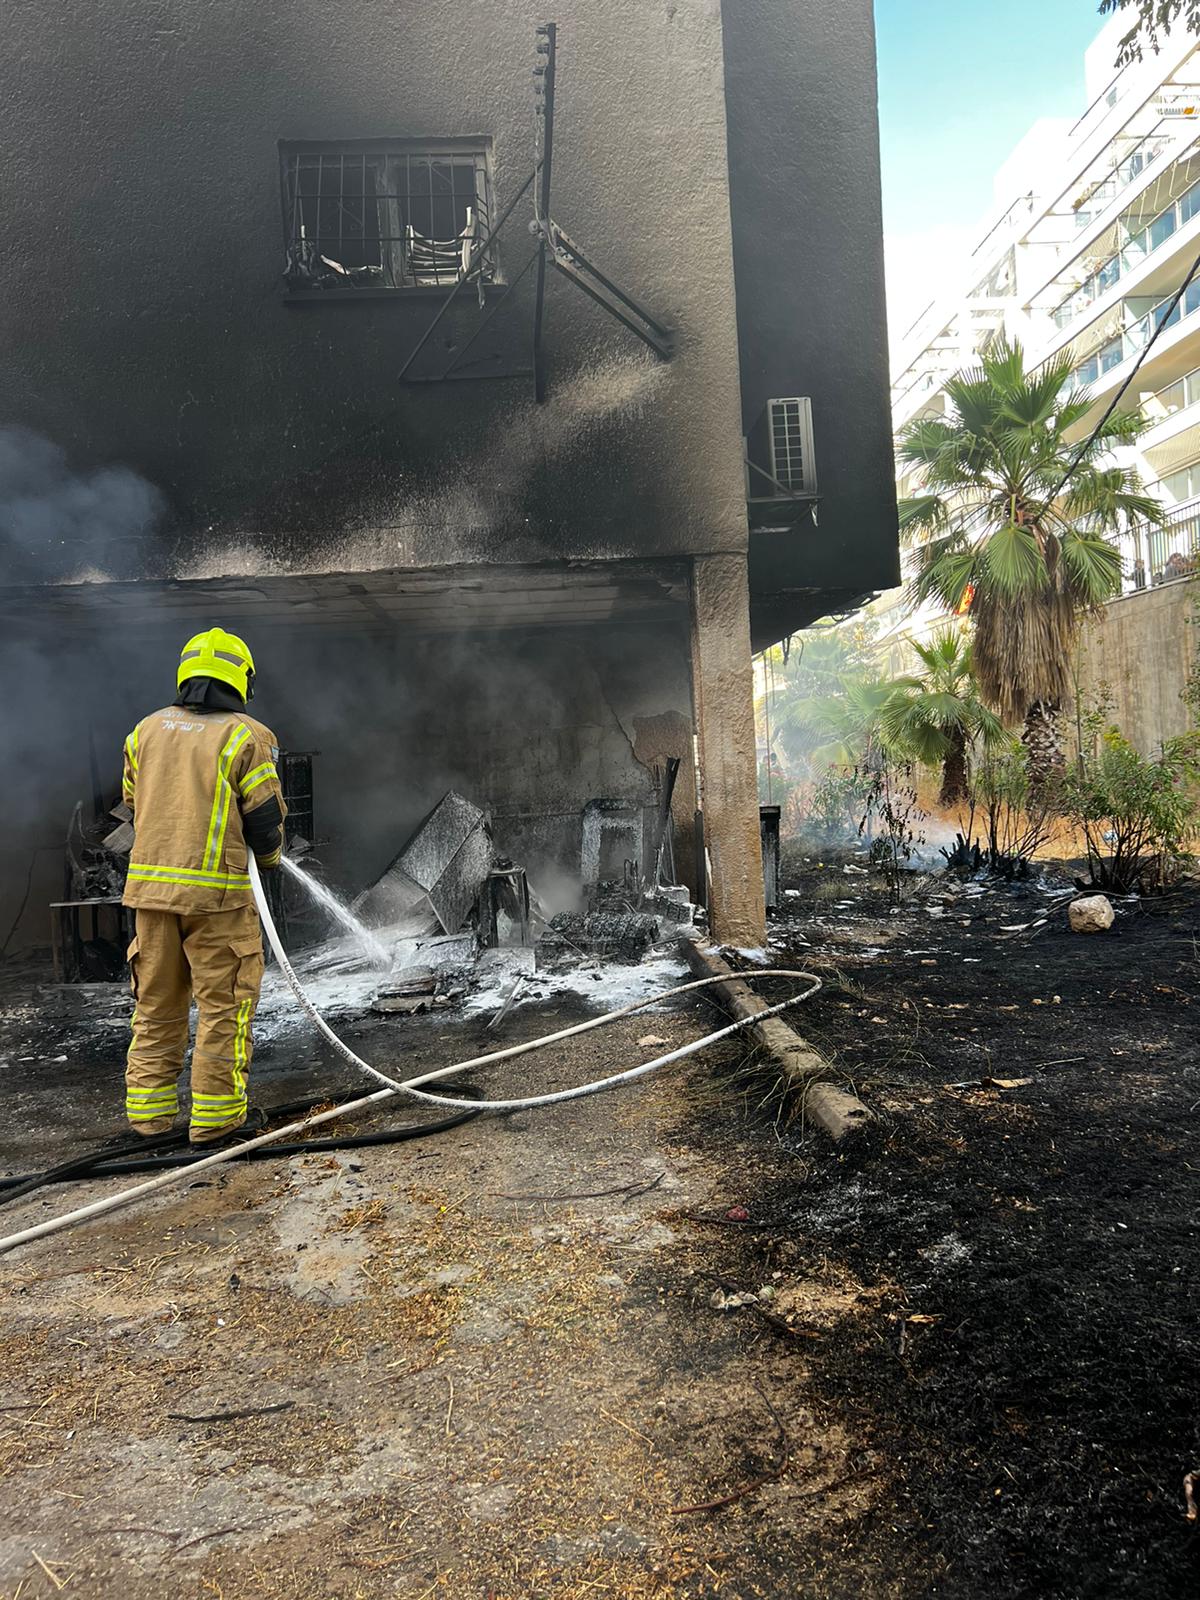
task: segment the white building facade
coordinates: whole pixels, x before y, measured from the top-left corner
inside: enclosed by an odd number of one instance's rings
[[[1172,311],[1171,302],[1200,255],[1200,42],[1189,32],[1164,41],[1162,51],[1121,69],[1113,66],[1128,20],[1119,15],[1100,33],[1085,56],[1087,106],[1077,121],[1038,122],[996,176],[994,210],[955,285],[935,300],[903,335],[894,368],[892,404],[896,434],[915,417],[945,412],[945,381],[967,368],[1000,332],[1023,343],[1031,366],[1067,352],[1076,385],[1086,387],[1095,404],[1079,431],[1082,437],[1128,379],[1157,325],[1168,321],[1120,404],[1144,412],[1151,424],[1132,456],[1148,488],[1172,509],[1165,529],[1131,528],[1121,535],[1127,590],[1168,582],[1200,571],[1200,271]],[[919,488],[901,472],[901,498]]]

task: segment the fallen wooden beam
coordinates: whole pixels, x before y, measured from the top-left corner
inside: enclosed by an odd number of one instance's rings
[[[833,1069],[828,1061],[781,1017],[769,1017],[747,1030],[793,1088],[801,1094],[805,1114],[837,1142],[862,1130],[872,1121],[871,1112],[860,1099],[828,1081]],[[682,949],[692,971],[699,977],[719,977],[725,979],[710,991],[736,1019],[746,1018],[762,1010],[763,1000],[728,964],[715,947],[691,937],[682,940]]]

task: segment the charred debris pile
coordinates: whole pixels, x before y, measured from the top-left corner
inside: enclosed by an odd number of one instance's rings
[[[386,1015],[409,1015],[457,1004],[473,992],[495,990],[505,1008],[537,974],[604,961],[632,966],[642,961],[657,944],[675,946],[681,929],[693,925],[699,913],[684,887],[658,881],[671,858],[667,807],[595,800],[584,809],[579,889],[575,908],[551,912],[531,888],[526,868],[498,853],[487,813],[453,790],[434,807],[383,873],[351,902],[350,914],[376,948],[382,946],[387,961],[367,1002],[371,1010]]]

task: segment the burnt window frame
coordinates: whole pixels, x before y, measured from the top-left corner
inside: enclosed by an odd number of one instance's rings
[[[432,272],[410,271],[409,232],[411,225],[403,206],[417,191],[412,188],[413,165],[428,167],[430,215],[435,200],[462,198],[453,177],[450,195],[433,193],[433,167],[441,161],[460,167],[469,161],[473,166],[476,220],[474,238],[483,238],[496,215],[493,140],[490,135],[450,136],[394,136],[366,139],[278,140],[278,162],[285,271],[283,291],[284,301],[324,304],[446,295],[462,275],[447,263],[445,251]],[[381,210],[388,204],[397,208],[388,234],[377,210],[377,229],[368,231],[366,220],[367,195],[349,197],[363,200],[363,222],[357,243],[379,239],[380,259],[378,269],[352,265],[343,284],[332,267],[321,283],[304,284],[295,270],[299,246],[308,243],[307,258],[336,255],[330,235],[319,235],[313,241],[301,240],[296,213],[296,176],[301,160],[317,158],[323,187],[324,163],[357,164],[365,184],[368,167],[405,164],[405,189],[398,189],[392,179],[370,201]],[[495,241],[491,243],[470,278],[481,293],[504,282]],[[347,195],[344,175],[335,191],[339,210],[343,210]],[[321,201],[319,194],[301,197]]]

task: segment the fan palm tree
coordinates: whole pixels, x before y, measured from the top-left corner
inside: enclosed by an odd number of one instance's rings
[[[894,686],[894,679],[845,675],[837,680],[837,692],[793,701],[785,707],[779,718],[779,734],[786,748],[802,753],[814,770],[868,766],[880,744],[880,717]]]
[[[968,794],[970,752],[977,746],[986,751],[998,749],[1010,740],[1000,718],[982,702],[972,673],[972,645],[958,629],[948,628],[938,631],[928,643],[910,641],[925,671],[893,680],[892,690],[879,712],[879,728],[884,742],[895,751],[910,754],[925,766],[942,768],[940,803],[947,807],[960,803]]]
[[[899,436],[899,458],[920,474],[925,492],[901,505],[901,528],[917,545],[917,568],[911,591],[918,602],[935,600],[953,613],[968,603],[974,638],[974,668],[982,698],[1009,726],[1023,723],[1032,776],[1042,782],[1063,765],[1058,717],[1070,683],[1070,659],[1082,619],[1121,590],[1121,556],[1108,537],[1130,519],[1162,522],[1162,507],[1144,493],[1137,472],[1112,463],[1113,448],[1132,443],[1145,426],[1139,414],[1115,413],[1081,449],[1066,437],[1081,426],[1092,405],[1086,392],[1064,393],[1071,364],[1066,354],[1027,372],[1021,345],[1000,340],[981,359],[980,367],[949,380],[945,390],[954,412],[947,418],[917,418]]]

